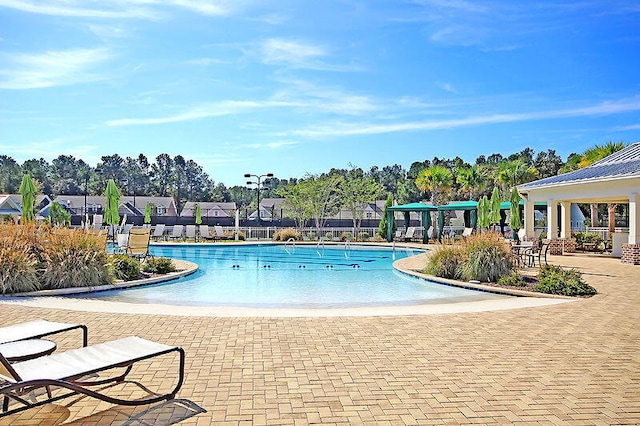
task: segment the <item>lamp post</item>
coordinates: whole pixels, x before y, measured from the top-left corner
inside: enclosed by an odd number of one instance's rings
[[[245,178],[249,178],[253,177],[257,180],[253,181],[247,181],[247,185],[256,185],[257,199],[257,216],[258,224],[261,224],[260,205],[260,192],[263,188],[263,183],[261,179],[266,177],[268,179],[273,177],[274,175],[273,173],[269,173],[260,175],[246,173],[244,176]]]
[[[87,200],[88,190],[88,183],[90,175],[90,170],[92,169],[89,169],[85,174],[85,181],[84,202],[84,206],[83,213],[84,215],[88,214]],[[93,171],[98,174],[102,174],[103,170],[99,168],[97,168]]]
[[[133,204],[134,210],[136,207],[136,191],[135,182],[132,180],[131,182],[129,179],[125,179],[121,182],[126,186],[127,190],[127,194],[128,193],[130,188],[129,183],[132,182],[133,184]]]

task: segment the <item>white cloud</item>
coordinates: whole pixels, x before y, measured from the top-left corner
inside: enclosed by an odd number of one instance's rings
[[[200,105],[175,114],[161,117],[151,118],[127,118],[110,120],[105,123],[109,126],[151,125],[197,120],[200,119],[244,113],[258,109],[275,107],[292,106],[292,103],[273,101],[224,101],[222,102]]]
[[[126,1],[118,0],[51,0],[45,1],[23,0],[0,0],[0,7],[12,8],[23,12],[55,16],[114,19],[132,18],[136,19],[159,20],[167,17],[166,7],[176,7],[189,10],[195,13],[208,16],[221,16],[231,14],[232,7],[237,7],[237,3],[226,0],[209,0],[205,1],[195,0],[130,0]]]
[[[260,53],[262,61],[266,64],[271,65],[280,65],[291,68],[308,69],[326,71],[357,71],[361,68],[354,64],[348,64],[346,65],[329,63],[322,59],[326,57],[331,53],[324,46],[298,40],[291,40],[279,38],[271,38],[260,43]]]
[[[450,119],[379,124],[363,123],[331,123],[327,125],[315,126],[304,129],[281,133],[281,135],[290,135],[309,138],[344,136],[380,134],[399,132],[433,130],[486,125],[547,119],[574,117],[584,117],[640,111],[640,97],[616,102],[605,102],[596,105],[574,109],[554,110],[525,113],[481,115]]]
[[[294,145],[298,145],[298,142],[292,141],[288,141],[284,140],[286,141],[268,142],[270,143],[252,144],[248,145],[249,148],[256,149],[261,149],[265,148],[272,149],[277,149]]]
[[[326,50],[320,46],[293,40],[275,39],[275,38],[264,41],[261,46],[262,47],[263,59],[265,63],[285,64],[300,65],[305,64],[312,60],[326,55]]]
[[[106,78],[93,70],[96,66],[110,59],[112,55],[108,50],[100,48],[94,49],[79,49],[55,51],[50,51],[40,54],[7,54],[0,56],[4,65],[0,70],[0,89],[31,89],[85,83]]]

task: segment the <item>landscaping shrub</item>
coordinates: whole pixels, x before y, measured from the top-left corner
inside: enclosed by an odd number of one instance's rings
[[[558,266],[552,265],[543,266],[538,274],[538,284],[534,287],[534,291],[551,294],[555,294],[569,296],[589,296],[597,293],[596,289],[591,286],[584,281],[580,272],[574,269],[566,270]]]
[[[232,240],[235,240],[236,232],[234,231],[228,230],[223,231],[225,238]],[[244,232],[240,231],[237,232],[238,238],[238,240],[243,241],[246,239]]]
[[[340,241],[345,242],[343,241],[352,240],[352,233],[350,232],[342,232],[340,235]]]
[[[326,232],[325,237],[327,240],[331,241],[333,238],[333,234],[330,232]]]
[[[107,255],[103,247],[96,237],[80,230],[62,229],[53,229],[47,232],[42,244],[43,249],[41,255],[43,272],[40,278],[41,287],[47,289],[74,287],[97,286],[112,283],[113,277],[109,267]]]
[[[495,282],[502,277],[509,275],[513,272],[515,267],[511,258],[510,249],[504,242],[500,234],[493,232],[484,232],[472,235],[464,239],[462,244],[465,255],[464,262],[462,268],[463,274],[463,278],[467,280],[477,280],[487,282]]]
[[[523,287],[527,285],[527,284],[523,277],[518,273],[514,271],[509,275],[504,276],[498,279],[497,284],[499,285],[506,286]]]
[[[461,279],[463,275],[462,268],[464,262],[465,254],[463,249],[461,246],[451,245],[438,245],[429,257],[424,273],[440,277],[452,279]]]
[[[369,239],[370,238],[368,233],[366,232],[360,232],[358,235],[358,240],[361,241],[368,241]]]
[[[0,248],[0,293],[2,294],[33,291],[38,289],[39,283],[36,271],[38,260],[31,251],[29,244],[23,240],[15,240],[10,243],[7,241],[2,241]]]
[[[145,272],[157,274],[165,274],[176,271],[176,268],[171,259],[167,258],[147,258],[143,265],[143,271]]]
[[[302,234],[298,231],[294,229],[290,228],[286,229],[285,229],[277,231],[274,235],[273,239],[276,241],[288,241],[291,237],[295,240],[302,240]]]
[[[576,232],[572,235],[576,240],[576,246],[581,249],[587,250],[588,249],[596,249],[603,243],[603,239],[599,234],[587,232]]]
[[[110,260],[114,275],[118,280],[129,281],[137,279],[140,277],[140,264],[138,260],[125,254],[115,254],[110,257]]]

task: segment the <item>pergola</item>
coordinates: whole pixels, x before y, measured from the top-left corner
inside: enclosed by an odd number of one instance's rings
[[[534,202],[547,201],[547,238],[563,244],[570,239],[570,206],[571,202],[629,204],[629,227],[628,242],[622,245],[622,263],[640,264],[640,183],[640,142],[637,142],[587,167],[571,172],[517,186],[518,191],[525,200],[524,219],[525,232],[528,237],[534,237]],[[560,224],[560,233],[557,232]],[[557,212],[560,205],[560,213]]]

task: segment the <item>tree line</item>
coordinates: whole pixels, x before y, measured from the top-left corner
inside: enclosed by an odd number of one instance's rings
[[[287,197],[290,210],[296,208],[294,198],[326,197],[328,211],[304,212],[304,218],[313,219],[327,215],[337,204],[349,206],[389,195],[399,204],[430,200],[434,205],[453,200],[476,199],[490,194],[495,186],[505,193],[513,186],[583,167],[624,147],[624,143],[607,142],[580,153],[570,154],[565,161],[551,149],[537,153],[529,148],[505,157],[501,154],[481,155],[471,164],[458,157],[451,159],[435,157],[431,160],[415,161],[407,170],[397,164],[382,167],[374,166],[367,170],[353,166],[347,169],[332,169],[325,173],[289,179],[270,178],[264,182],[262,197]],[[52,195],[102,195],[108,179],[113,179],[125,195],[172,196],[180,209],[185,201],[235,202],[239,207],[255,207],[256,198],[253,189],[243,186],[226,187],[223,183],[217,183],[194,161],[179,155],[173,157],[163,152],[152,162],[143,154],[124,158],[117,154],[102,157],[94,168],[83,160],[69,155],[60,155],[49,163],[42,158],[26,160],[22,165],[9,156],[0,154],[0,193],[18,193],[23,171],[29,172],[41,193]],[[326,193],[326,187],[335,190],[333,195]],[[336,198],[338,188],[341,196]]]

